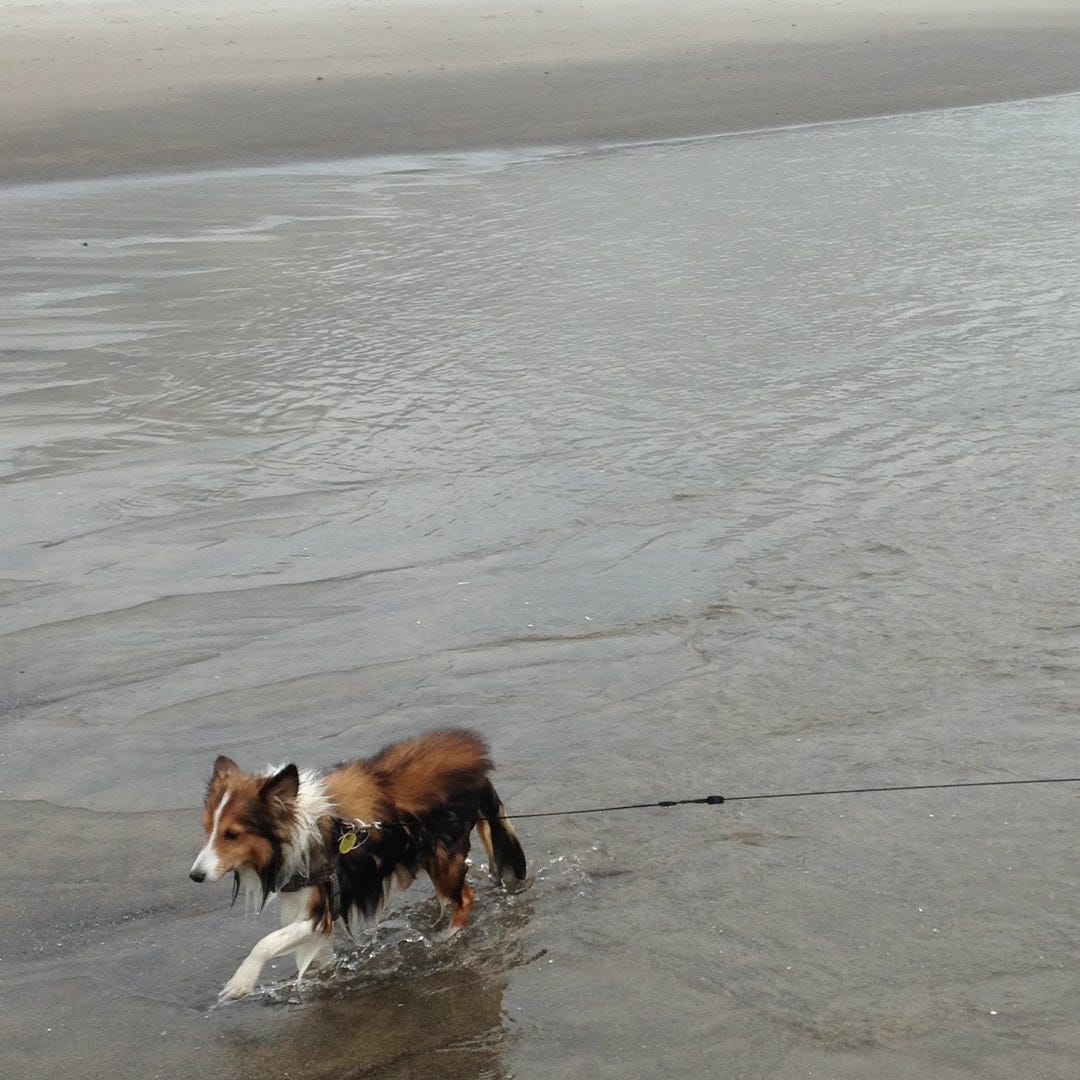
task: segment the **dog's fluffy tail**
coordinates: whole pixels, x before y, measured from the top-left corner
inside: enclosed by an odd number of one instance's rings
[[[525,855],[514,829],[505,818],[505,810],[493,786],[488,782],[480,800],[481,819],[477,822],[477,830],[488,856],[492,875],[502,882],[508,876],[517,881],[521,881],[526,877],[527,867]]]

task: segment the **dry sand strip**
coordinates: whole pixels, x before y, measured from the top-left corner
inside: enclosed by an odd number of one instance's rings
[[[0,183],[438,150],[650,140],[1021,98],[1080,90],[1080,4],[1041,0],[892,0],[489,0],[171,0],[65,0],[49,5],[0,0]]]

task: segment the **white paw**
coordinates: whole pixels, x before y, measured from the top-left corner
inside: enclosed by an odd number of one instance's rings
[[[259,972],[246,972],[242,965],[233,976],[225,985],[219,993],[219,1000],[235,1000],[249,995],[255,988]]]

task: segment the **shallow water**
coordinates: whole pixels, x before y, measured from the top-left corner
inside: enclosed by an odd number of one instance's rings
[[[442,945],[425,892],[408,893],[383,928],[298,996],[280,963],[255,999],[214,1010],[215,992],[268,922],[227,912],[227,888],[190,884],[200,790],[214,755],[327,764],[434,725],[470,724],[490,738],[511,812],[727,793],[1074,774],[1080,690],[1076,479],[1080,474],[1080,308],[1075,260],[1080,217],[1080,98],[1070,98],[595,153],[471,155],[0,191],[2,308],[3,670],[0,1071],[25,1077],[286,1076],[608,1077],[705,1076],[1073,1077],[1077,1053],[1077,791],[1068,785],[746,803],[521,822],[535,878],[522,894],[483,887],[468,932]]]

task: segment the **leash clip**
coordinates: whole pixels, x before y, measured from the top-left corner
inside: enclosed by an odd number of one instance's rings
[[[368,823],[357,818],[350,821],[343,821],[342,833],[338,842],[338,850],[341,855],[345,855],[358,846],[362,846],[369,838],[372,829],[381,829],[381,822],[376,821]]]

